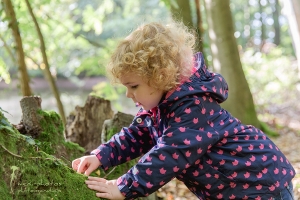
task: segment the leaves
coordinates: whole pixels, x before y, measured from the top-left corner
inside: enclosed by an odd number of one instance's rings
[[[11,176],[10,185],[11,189],[11,193],[13,193],[13,186],[12,188],[13,184],[12,186],[14,180],[17,179],[15,172],[17,170],[19,170],[19,167],[15,166],[11,166],[10,170],[11,168],[13,170]]]
[[[8,84],[12,81],[11,80],[10,75],[8,71],[8,68],[1,57],[0,58],[0,82],[3,79],[7,85]],[[0,106],[0,110],[2,110],[1,108]]]
[[[11,127],[11,125],[6,119],[2,118],[0,122],[1,124],[2,125]]]
[[[34,145],[36,144],[35,140],[30,136],[25,136],[25,139],[29,144]]]

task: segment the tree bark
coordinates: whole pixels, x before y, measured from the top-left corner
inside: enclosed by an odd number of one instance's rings
[[[195,0],[196,9],[197,19],[197,23],[196,30],[198,38],[198,42],[196,44],[196,48],[195,46],[196,51],[199,51],[204,53],[203,50],[203,34],[204,32],[202,24],[202,18],[201,11],[200,0]]]
[[[281,31],[279,21],[280,11],[280,7],[279,0],[275,0],[275,4],[273,10],[274,27],[275,36],[274,39],[274,44],[278,45],[276,46],[280,45],[281,39]]]
[[[4,38],[3,39],[2,35],[0,35],[0,39],[3,43],[3,45],[5,48],[9,56],[14,64],[17,65],[18,64],[17,60],[14,55],[9,46],[6,42]]]
[[[128,127],[132,121],[134,117],[133,115],[127,114],[121,112],[117,112],[113,117],[112,119],[108,119],[104,121],[102,130],[101,139],[101,143],[105,143],[106,142],[110,139],[112,135],[118,132],[124,127]]]
[[[264,6],[263,6],[261,1],[259,1],[259,10],[260,14],[261,28],[261,40],[260,47],[260,51],[262,51],[263,45],[264,47],[266,37],[265,34],[266,36],[265,24],[265,22],[264,24],[265,20],[263,16],[264,12]]]
[[[36,31],[37,31],[40,42],[40,46],[43,60],[45,66],[45,70],[42,69],[43,72],[46,78],[47,79],[53,94],[54,94],[57,104],[60,116],[64,125],[66,124],[66,119],[64,109],[62,103],[60,99],[60,95],[54,79],[50,71],[49,63],[48,60],[46,52],[46,48],[43,35],[40,28],[35,16],[32,10],[32,8],[28,0],[25,0],[27,6],[31,16],[35,25]]]
[[[25,128],[25,132],[23,132],[24,134],[32,136],[33,138],[37,138],[39,135],[42,129],[40,125],[41,116],[39,115],[38,115],[37,111],[41,109],[41,104],[42,100],[40,97],[36,96],[32,96],[28,97],[25,97],[21,99],[20,104],[22,111],[22,119],[18,129],[22,129],[23,127]]]
[[[113,112],[110,101],[104,99],[99,97],[93,96],[88,96],[84,107],[76,106],[75,110],[67,118],[67,122],[65,130],[66,139],[73,142],[77,143],[85,149],[87,153],[99,146],[101,143],[101,138],[102,128],[104,121],[113,117]]]
[[[194,29],[194,27],[192,19],[190,4],[185,0],[175,0],[176,2],[176,4],[175,5],[171,3],[171,8],[172,18],[177,21],[182,21],[185,25],[186,26],[190,28],[190,29]],[[178,6],[175,6],[176,5]]]
[[[282,1],[283,5],[284,13],[288,20],[290,32],[292,37],[293,45],[297,61],[298,65],[298,77],[300,80],[300,0],[285,0],[287,1]]]
[[[226,80],[229,86],[229,97],[227,101],[222,104],[224,108],[231,112],[233,116],[237,117],[242,123],[251,124],[257,127],[261,127],[258,120],[251,92],[245,77],[240,59],[236,40],[234,36],[234,27],[229,4],[229,0],[205,0],[205,4],[206,8],[209,31],[210,45],[213,61],[214,68],[222,74]]]
[[[11,0],[3,0],[3,4],[5,12],[9,20],[9,27],[11,28],[16,45],[16,49],[17,59],[19,67],[18,66],[19,75],[21,90],[23,96],[31,96],[32,94],[31,89],[29,84],[30,80],[27,71],[26,63],[25,62],[25,58],[22,41],[19,30],[18,24],[14,10]]]
[[[294,17],[296,22],[296,26],[293,34],[294,46],[296,53],[297,60],[298,66],[298,77],[300,80],[300,0],[291,0],[292,7],[294,12]]]

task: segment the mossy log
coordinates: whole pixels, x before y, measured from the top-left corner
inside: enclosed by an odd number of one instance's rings
[[[86,176],[76,173],[71,167],[71,159],[84,155],[84,149],[77,144],[65,141],[63,134],[63,125],[58,114],[54,112],[45,112],[41,110],[35,110],[39,120],[40,132],[35,132],[36,138],[26,135],[20,134],[18,130],[6,119],[0,109],[0,160],[1,164],[0,171],[1,176],[0,185],[0,199],[11,200],[27,200],[37,199],[42,200],[51,199],[56,200],[67,199],[71,200],[86,199],[96,199],[95,192],[87,188],[84,183]]]
[[[0,108],[0,161],[2,164],[0,171],[2,178],[0,181],[0,199],[10,200],[49,199],[55,200],[66,199],[70,200],[75,199],[98,199],[95,195],[95,191],[88,189],[85,184],[86,176],[76,173],[71,167],[71,161],[76,158],[83,156],[86,150],[78,144],[66,140],[64,134],[64,127],[59,115],[53,111],[42,111],[40,105],[41,99],[34,97],[26,97],[21,100],[21,106],[23,114],[22,121],[17,125],[12,125],[4,116]],[[104,124],[98,121],[101,125],[101,127],[95,136],[101,141],[101,132],[104,141],[125,126],[129,126],[134,116],[118,112],[112,117],[110,117],[110,102],[102,99],[100,102],[104,102],[105,106],[98,110],[100,104],[94,104],[90,102],[98,102],[94,97],[88,100],[87,99],[86,112],[79,113],[92,113],[88,109],[94,109],[92,116],[88,115],[91,121],[87,120],[83,123],[90,124],[95,123],[94,117],[98,116],[97,112],[102,112],[103,116],[108,113],[108,116],[103,118],[103,122],[109,118]],[[136,163],[136,159],[111,169],[107,172],[98,170],[90,175],[94,176],[98,176],[110,179],[116,179],[131,168]],[[154,200],[158,197],[153,193],[147,197],[139,198],[145,200]],[[100,142],[91,148],[95,149],[100,143]],[[95,106],[88,107],[88,105],[97,105],[99,106]],[[22,135],[19,130],[23,133]]]

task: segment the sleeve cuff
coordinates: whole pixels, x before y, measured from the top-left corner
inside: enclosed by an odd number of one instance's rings
[[[100,162],[101,164],[101,168],[105,169],[103,170],[107,170],[111,167],[112,167],[110,160],[108,158],[110,157],[106,155],[108,152],[106,154],[106,151],[102,150],[101,150],[97,148],[98,149],[93,150],[90,154],[92,155],[96,155],[96,156]],[[106,158],[108,159],[103,159]]]
[[[131,200],[135,199],[134,195],[131,192],[128,186],[127,185],[127,181],[124,177],[124,175],[120,177],[117,180],[117,184],[120,191],[125,198],[125,200]]]

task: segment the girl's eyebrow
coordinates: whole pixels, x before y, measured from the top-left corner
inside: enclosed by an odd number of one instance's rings
[[[125,83],[124,84],[124,85],[135,84],[134,82],[127,82]]]

